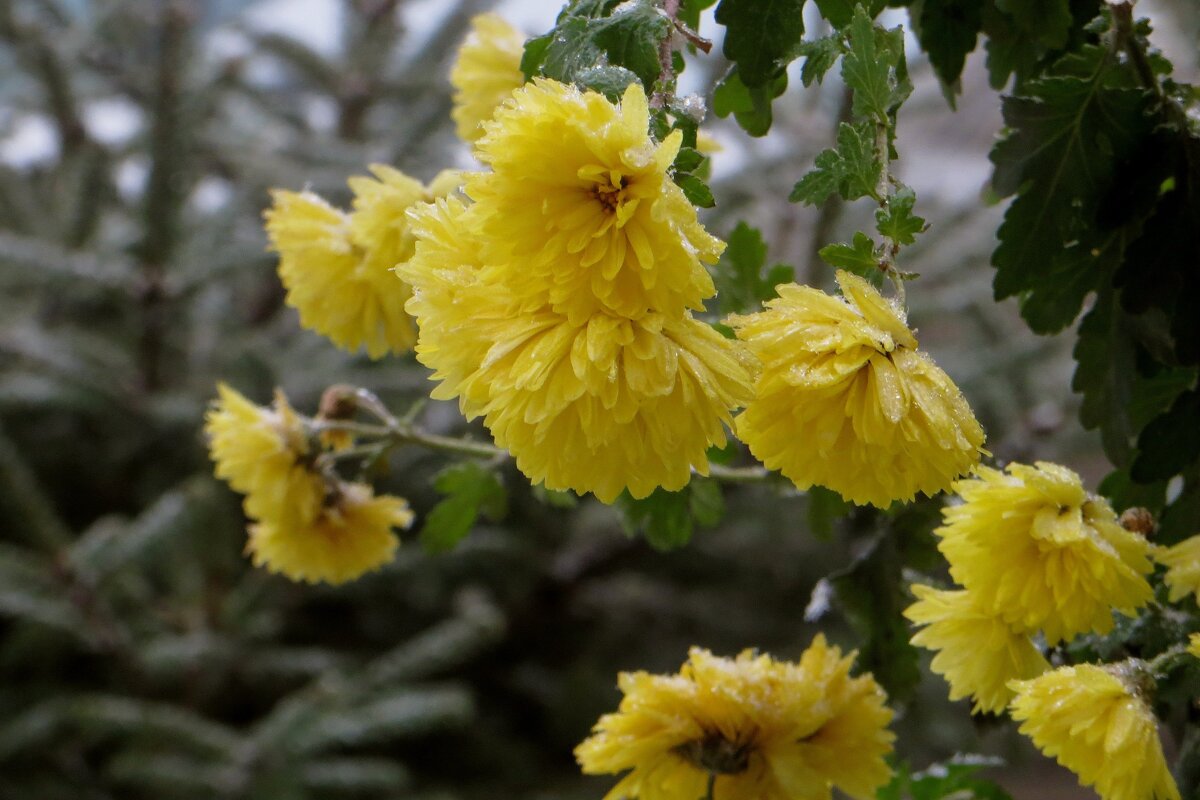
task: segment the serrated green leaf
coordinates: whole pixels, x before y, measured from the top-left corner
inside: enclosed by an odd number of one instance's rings
[[[502,519],[507,512],[507,495],[496,473],[472,461],[465,461],[443,470],[435,479],[434,486],[444,497],[427,514],[419,535],[422,545],[431,552],[440,552],[452,549],[467,535],[481,514],[494,521]]]
[[[928,55],[935,72],[944,85],[951,86],[957,83],[965,63],[966,56],[975,49],[977,39],[982,27],[982,11],[985,4],[977,0],[917,0],[910,9],[910,15],[913,20],[914,30],[923,49]]]
[[[904,245],[911,244],[915,241],[915,236],[926,229],[926,219],[912,214],[916,198],[912,189],[906,186],[889,196],[887,210],[881,209],[877,210],[875,215],[878,232],[883,236]]]
[[[652,2],[624,3],[617,7],[611,16],[597,21],[590,26],[593,40],[596,46],[604,52],[610,65],[624,67],[637,75],[648,89],[658,78],[661,71],[661,63],[659,59],[659,44],[670,33],[671,23]]]
[[[782,73],[778,78],[762,86],[751,88],[746,86],[742,81],[736,65],[726,75],[718,84],[713,94],[713,109],[717,116],[724,118],[732,114],[739,125],[751,136],[760,137],[766,135],[772,124],[772,102],[787,89],[787,72]]]
[[[1138,455],[1131,468],[1131,476],[1140,483],[1147,483],[1172,477],[1200,461],[1200,389],[1193,389],[1178,396],[1167,412],[1156,417],[1141,432],[1138,438]]]
[[[884,124],[889,123],[891,113],[911,92],[912,87],[907,78],[907,69],[904,62],[903,35],[901,30],[886,31],[874,25],[870,16],[859,5],[847,29],[849,49],[843,57],[841,73],[846,84],[853,92],[852,110],[856,117]]]
[[[721,315],[758,310],[760,304],[775,296],[775,286],[793,279],[794,271],[788,265],[776,265],[763,274],[766,259],[767,249],[760,232],[744,222],[740,222],[728,237],[728,246],[714,270],[714,281],[718,290],[717,298]]]
[[[1110,190],[1115,164],[1125,157],[1153,124],[1146,114],[1149,98],[1143,90],[1121,87],[1122,75],[1111,75],[1105,52],[1093,47],[1084,54],[1063,61],[1060,74],[1027,83],[1028,95],[1005,98],[1003,112],[1011,133],[994,147],[991,158],[995,166],[993,186],[1002,196],[1020,191],[1005,215],[992,261],[997,270],[994,283],[996,299],[1023,293],[1022,312],[1033,329],[1041,333],[1054,332],[1073,321],[1087,292],[1094,287],[1124,247],[1124,239],[1114,232],[1097,230],[1095,219],[1102,197]]]
[[[697,207],[708,208],[715,206],[715,201],[710,189],[704,181],[695,175],[691,174],[677,174],[674,181],[680,186],[688,200]]]
[[[867,235],[861,232],[856,232],[851,244],[837,243],[825,246],[818,253],[822,260],[836,268],[843,269],[870,280],[877,284],[881,281],[882,272],[879,268],[879,259],[876,243]]]
[[[865,196],[874,196],[881,171],[881,166],[874,148],[874,129],[870,123],[840,123],[838,131],[836,149],[825,150],[816,157],[813,169],[797,182],[789,196],[790,202],[802,202],[812,205],[821,205],[832,194],[836,192],[845,200],[853,200]]]
[[[805,58],[801,73],[802,82],[805,87],[809,87],[814,83],[821,83],[825,75],[844,51],[844,44],[841,36],[831,35],[813,40],[802,42],[798,49],[797,54]]]
[[[721,0],[715,14],[716,21],[726,28],[723,49],[724,56],[737,65],[741,79],[747,87],[760,87],[773,82],[784,70],[795,54],[804,34],[803,10],[804,0]]]
[[[1039,63],[1051,53],[1066,48],[1071,35],[1083,26],[1076,19],[1091,19],[1099,12],[1099,2],[1092,2],[1093,9],[1089,12],[1084,8],[1078,18],[1072,14],[1071,0],[996,0],[996,3],[982,3],[982,29],[986,37],[987,63],[990,84],[997,90],[1002,89],[1012,75],[1016,75],[1018,87],[1035,72]]]
[[[658,78],[661,68],[658,51],[659,44],[669,33],[670,21],[648,0],[617,5],[608,3],[588,3],[569,6],[550,33],[527,42],[521,64],[527,78],[539,74],[564,82],[588,86],[611,96],[628,76],[621,70],[633,73],[649,89]]]
[[[550,33],[545,35],[528,39],[525,44],[520,64],[524,76],[527,81],[540,74],[544,74],[542,70],[548,50],[554,39],[554,34]]]
[[[836,28],[841,29],[848,25],[853,18],[855,7],[861,4],[868,6],[868,12],[873,19],[886,7],[886,0],[871,0],[867,3],[863,3],[862,0],[816,0],[816,4],[822,17],[832,24]]]

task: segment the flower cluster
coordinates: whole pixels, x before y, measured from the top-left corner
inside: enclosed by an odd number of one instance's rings
[[[785,285],[763,312],[730,318],[730,323],[763,365],[755,387],[755,399],[737,419],[737,434],[767,467],[780,470],[802,490],[817,485],[828,487],[852,502],[886,507],[895,500],[911,500],[918,492],[935,495],[978,463],[985,437],[967,402],[948,376],[921,350],[899,307],[881,296],[868,282],[848,272],[836,273],[844,297],[838,298],[810,287]]]
[[[606,794],[606,800],[635,797],[645,800],[688,800],[705,797],[708,785],[715,800],[796,800],[829,800],[833,787],[854,798],[870,798],[891,776],[885,757],[890,753],[894,736],[887,728],[892,716],[882,689],[869,674],[851,678],[854,654],[844,656],[819,635],[796,663],[781,662],[746,650],[734,659],[716,657],[706,650],[694,647],[678,675],[653,675],[642,672],[620,674],[618,683],[624,695],[617,712],[604,715],[575,754],[586,774],[628,773]]]
[[[416,340],[416,330],[403,306],[412,293],[407,286],[396,282],[393,267],[411,257],[415,244],[404,213],[412,205],[444,196],[458,187],[462,176],[456,171],[443,171],[427,187],[392,167],[377,164],[370,167],[375,177],[357,176],[347,181],[355,197],[350,214],[335,208],[313,192],[273,191],[273,206],[265,212],[266,228],[272,248],[280,254],[279,275],[287,291],[286,301],[299,312],[302,325],[324,335],[347,351],[365,347],[370,358],[411,350]]]
[[[1106,500],[1087,494],[1075,472],[1054,464],[1039,462],[1034,466],[1010,464],[1006,472],[980,466],[975,476],[953,484],[963,503],[946,507],[942,526],[935,530],[954,579],[963,587],[963,591],[941,591],[925,586],[912,587],[919,601],[905,612],[915,622],[928,626],[914,637],[914,643],[939,651],[932,668],[950,681],[952,698],[974,695],[976,711],[1001,712],[1011,699],[1010,680],[1032,678],[1047,668],[1029,638],[1040,633],[1050,646],[1088,632],[1106,633],[1113,628],[1112,611],[1131,615],[1150,600],[1153,592],[1145,576],[1152,571],[1151,545],[1144,537],[1124,529]],[[979,654],[992,654],[985,667]]]
[[[922,627],[912,643],[937,651],[931,669],[948,679],[951,699],[973,696],[975,712],[1001,712],[1007,707],[1040,749],[1074,771],[1085,785],[1094,785],[1105,800],[1166,800],[1180,797],[1164,761],[1154,715],[1144,698],[1145,665],[1134,661],[1105,666],[1085,665],[1052,669],[1033,641],[1039,635],[1051,646],[1086,633],[1106,633],[1113,628],[1113,611],[1131,615],[1151,600],[1152,545],[1141,535],[1123,528],[1106,500],[1087,494],[1074,471],[1041,461],[1034,466],[1011,464],[1005,472],[981,466],[975,476],[953,485],[963,502],[943,510],[943,524],[934,531],[960,590],[944,591],[921,585],[911,587],[917,600],[904,614]]]
[[[571,489],[611,503],[624,489],[641,498],[657,488],[678,489],[707,467],[706,449],[725,444],[724,424],[732,425],[731,411],[749,400],[752,360],[740,347],[691,315],[715,289],[703,263],[715,261],[724,246],[697,222],[696,212],[668,174],[681,142],[677,132],[658,144],[649,137],[649,104],[640,84],[632,83],[617,106],[599,94],[543,79],[517,89],[484,126],[475,154],[490,170],[467,176],[464,199],[454,197],[413,209],[409,215],[418,239],[415,255],[396,270],[415,290],[407,308],[419,322],[418,360],[434,370],[435,398],[457,398],[467,417],[482,416],[498,445],[509,450],[527,477],[552,489]]]
[[[412,514],[404,499],[386,495],[376,496],[369,485],[343,482],[327,466],[318,439],[314,438],[280,391],[272,408],[258,407],[230,387],[221,384],[217,401],[207,415],[206,427],[216,474],[245,496],[243,509],[253,519],[246,548],[256,566],[265,566],[294,580],[340,584],[390,561],[399,542],[392,528],[411,525]]]

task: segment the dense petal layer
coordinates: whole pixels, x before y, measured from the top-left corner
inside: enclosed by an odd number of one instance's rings
[[[642,800],[687,800],[704,795],[708,772],[717,773],[713,796],[719,800],[795,800],[827,800],[835,787],[854,798],[869,798],[890,776],[885,759],[894,737],[886,728],[892,717],[882,690],[870,675],[850,677],[854,654],[845,657],[819,635],[797,665],[747,651],[730,660],[695,647],[678,675],[622,674],[618,680],[624,697],[617,712],[601,717],[589,738],[575,750],[585,774],[627,773],[606,798],[638,797]]]
[[[246,549],[256,566],[264,567],[298,581],[338,584],[354,579],[391,561],[399,542],[392,528],[407,528],[414,518],[405,500],[387,495],[375,496],[369,486],[361,484],[340,484],[326,501],[320,513],[309,524],[287,524],[268,519],[250,526]]]
[[[309,450],[309,444],[299,419],[282,392],[277,392],[273,408],[259,407],[225,384],[219,384],[218,399],[206,416],[206,431],[216,476],[225,480],[237,491],[245,495],[244,507],[248,515],[260,519],[273,519],[288,525],[308,523],[318,514],[324,493],[324,482],[303,465]]]
[[[524,45],[524,37],[498,15],[489,13],[475,16],[471,21],[471,30],[460,47],[450,74],[450,80],[454,89],[452,115],[458,135],[464,142],[473,143],[483,135],[482,123],[492,118],[495,109],[525,82],[520,66]]]
[[[686,315],[676,320],[648,313],[633,321],[600,311],[576,323],[547,307],[525,310],[508,289],[487,282],[477,246],[471,243],[471,219],[477,209],[452,200],[414,211],[414,225],[423,235],[416,255],[399,273],[417,288],[408,308],[420,320],[419,358],[441,383],[434,397],[456,397],[467,416],[483,416],[498,445],[511,450],[520,469],[534,482],[551,488],[590,492],[610,503],[625,489],[640,498],[658,488],[679,489],[689,481],[693,469],[707,471],[706,448],[725,443],[724,424],[732,424],[731,411],[748,400],[752,378],[749,359],[739,345]]]
[[[404,210],[416,203],[426,201],[457,186],[457,172],[442,173],[428,189],[392,167],[372,165],[374,177],[356,176],[348,181],[355,196],[352,213],[341,212],[311,192],[273,191],[273,206],[265,212],[267,232],[273,249],[280,253],[279,275],[287,291],[287,303],[298,310],[302,325],[326,336],[339,346],[352,351],[364,346],[369,356],[376,359],[389,352],[400,353],[411,349],[417,336],[412,321],[403,308],[411,292],[406,284],[396,281],[391,269],[413,255],[414,239],[408,228]]]
[[[966,401],[948,376],[926,355],[916,349],[917,343],[897,309],[861,278],[839,271],[844,299],[793,284],[779,287],[780,296],[757,314],[731,317],[730,323],[763,365],[752,402],[738,418],[738,435],[767,467],[779,470],[802,489],[818,484],[834,490],[855,503],[885,506],[896,500],[911,500],[917,493],[936,494],[978,462],[984,436]]]
[[[1166,764],[1158,735],[1156,717],[1139,695],[1129,675],[1130,665],[1126,664],[1107,669],[1090,665],[1059,668],[1031,680],[1013,682],[1012,717],[1023,724],[1019,728],[1046,754],[1077,774],[1082,785],[1094,786],[1103,800],[1179,800],[1180,794]]]
[[[678,132],[657,145],[648,135],[648,104],[640,82],[631,83],[618,107],[600,94],[540,78],[516,91],[485,126],[487,133],[477,144],[477,154],[492,170],[469,177],[466,191],[476,203],[489,284],[505,284],[527,309],[547,306],[578,324],[601,310],[634,319],[652,311],[677,318],[687,309],[696,309],[716,290],[702,262],[713,263],[725,246],[701,227],[693,207],[667,173],[681,144]]]
[[[1170,602],[1177,602],[1190,593],[1200,598],[1200,535],[1196,535],[1168,548],[1160,548],[1156,550],[1154,556],[1157,561],[1168,568],[1164,578],[1170,592],[1169,596]]]
[[[926,627],[913,636],[911,643],[936,651],[930,667],[950,684],[950,700],[973,697],[973,713],[987,712],[1002,713],[1013,697],[1008,685],[1013,680],[1033,678],[1049,669],[1049,665],[1027,634],[1014,632],[1002,619],[981,609],[967,591],[940,591],[924,585],[912,585],[912,590],[918,601],[905,610],[904,615],[913,622]]]
[[[1024,633],[1042,630],[1051,645],[1084,632],[1106,632],[1112,629],[1112,609],[1130,615],[1150,600],[1153,592],[1145,577],[1152,569],[1151,546],[1143,536],[1123,529],[1106,500],[1086,494],[1078,475],[1059,465],[1040,462],[1035,466],[1010,464],[1006,473],[982,466],[972,478],[959,481],[953,486],[964,502],[944,509],[944,524],[934,531],[956,581],[978,598],[979,604]]]

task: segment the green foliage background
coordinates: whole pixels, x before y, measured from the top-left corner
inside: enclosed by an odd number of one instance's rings
[[[728,486],[697,481],[686,494],[609,508],[533,490],[511,466],[477,481],[469,468],[417,448],[398,451],[378,480],[437,521],[420,542],[414,528],[394,565],[341,589],[295,585],[247,565],[239,500],[211,476],[198,425],[220,379],[264,403],[278,384],[307,412],[330,383],[366,385],[400,411],[427,394],[426,372],[409,358],[370,363],[299,329],[275,277],[259,222],[269,187],[310,188],[344,202],[345,178],[380,160],[424,179],[463,156],[452,138],[446,68],[477,2],[456,3],[419,43],[395,0],[346,1],[341,45],[333,55],[251,24],[252,2],[13,2],[0,4],[0,127],[35,118],[52,128],[56,152],[37,163],[0,166],[0,798],[594,797],[609,783],[577,776],[569,751],[615,700],[618,669],[674,670],[694,643],[728,654],[748,646],[794,657],[818,628],[861,653],[902,706],[900,755],[917,768],[964,750],[1003,754],[1013,787],[1039,762],[1020,749],[1011,731],[946,703],[943,681],[920,669],[897,611],[906,603],[901,565],[936,572],[934,500],[890,515],[848,510],[830,493],[797,494],[776,483]],[[983,115],[982,153],[1000,124],[986,80],[1021,94],[1003,103],[1010,136],[994,150],[996,194],[1016,194],[992,257],[1001,208],[921,197],[879,219],[839,200],[871,194],[875,177],[852,152],[872,132],[850,118],[892,115],[905,75],[873,75],[873,55],[858,53],[870,91],[849,105],[832,67],[843,50],[829,25],[804,31],[800,0],[770,4],[776,20],[750,1],[724,0],[715,13],[729,33],[711,56],[689,58],[689,79],[710,97],[726,142],[771,129],[786,148],[730,144],[744,167],[708,181],[716,203],[705,222],[732,245],[718,275],[723,312],[754,306],[786,275],[828,286],[831,263],[850,268],[875,256],[868,230],[912,244],[901,266],[922,273],[910,291],[911,319],[928,347],[969,396],[1000,459],[1060,459],[1097,481],[1116,465],[1106,484],[1119,499],[1163,508],[1172,476],[1185,480],[1175,539],[1198,514],[1194,348],[1195,288],[1180,272],[1195,267],[1195,140],[1139,114],[1148,100],[1084,41],[1095,4],[917,1],[909,11],[928,58],[909,64],[916,89],[895,143],[902,156],[926,146],[919,133]],[[658,76],[656,14],[606,19],[611,4],[576,2],[552,36],[528,50],[526,67],[609,90]],[[1039,195],[1046,171],[1024,139],[1056,138],[1057,116],[1031,113],[1045,107],[1082,115],[1085,133],[1131,116],[1098,152],[1043,152],[1042,159],[1088,166]],[[1084,268],[1053,243],[1081,197],[1097,203],[1081,246],[1100,250],[1104,269]],[[140,120],[130,137],[109,141],[94,130],[95,104],[118,104]],[[992,303],[993,259],[999,296],[1021,295],[1020,312],[1039,333],[1070,326],[1089,291],[1098,292],[1075,337],[1033,338],[1012,303]],[[969,62],[954,118],[934,77],[950,98],[978,32],[986,35],[987,76]],[[437,433],[474,433],[448,404],[430,404],[422,420]],[[923,776],[893,787],[891,796],[936,797],[958,788]],[[1062,207],[1049,232],[1023,217],[1029,199],[1050,196]],[[853,24],[853,4],[818,0],[819,11],[837,26]],[[1196,32],[1200,15],[1184,2],[1162,13]],[[456,549],[449,546],[472,523],[456,513],[464,499],[484,513]],[[1078,53],[1051,76],[1033,77],[1069,48]],[[785,65],[800,54],[808,60],[790,92]],[[1050,9],[1043,21],[1012,11],[1026,6]],[[683,18],[695,22],[703,4],[684,3]],[[966,766],[950,768],[953,780],[972,781]],[[601,51],[612,66],[591,68]]]

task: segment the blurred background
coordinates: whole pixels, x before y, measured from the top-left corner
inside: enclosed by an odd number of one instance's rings
[[[277,384],[308,414],[328,384],[371,387],[398,411],[428,393],[427,372],[409,357],[372,363],[301,329],[284,299],[260,225],[269,187],[311,188],[339,204],[348,200],[345,178],[383,161],[426,181],[442,168],[474,163],[449,122],[448,66],[472,14],[494,9],[531,35],[548,29],[559,6],[548,0],[193,0],[0,0],[0,798],[95,800],[114,798],[581,798],[602,796],[611,780],[579,776],[570,753],[601,713],[616,707],[618,670],[675,671],[693,643],[730,655],[747,646],[794,658],[820,629],[848,648],[863,640],[851,616],[823,609],[820,579],[849,565],[883,522],[861,512],[835,523],[808,498],[772,485],[725,486],[726,516],[680,551],[665,554],[626,534],[617,511],[588,500],[548,505],[510,466],[508,517],[479,525],[453,553],[425,554],[409,532],[395,564],[342,588],[300,586],[251,567],[243,556],[244,524],[238,497],[212,477],[199,426],[218,379],[265,403]],[[1096,437],[1080,429],[1070,385],[1072,336],[1034,338],[1010,304],[992,302],[988,261],[1003,208],[987,203],[988,150],[1002,122],[978,51],[969,61],[956,113],[913,47],[916,93],[901,113],[898,166],[932,228],[907,254],[911,319],[926,347],[969,396],[999,459],[1053,459],[1076,468],[1092,486],[1108,471]],[[768,138],[753,141],[722,119],[704,126],[725,148],[714,156],[709,229],[724,237],[743,219],[764,231],[771,261],[791,264],[800,282],[833,285],[815,250],[866,225],[871,208],[789,206],[786,193],[831,139],[844,95],[833,73],[822,87],[794,88],[776,103],[776,124]],[[992,772],[1018,798],[1087,797],[1070,776],[1023,746],[1009,725],[969,717],[967,703],[948,704],[944,682],[926,671],[914,694],[899,698],[899,757],[916,767],[965,751],[1001,755],[1009,764]],[[1200,8],[1191,0],[1138,4],[1158,22],[1155,40],[1175,61],[1180,80],[1196,80]],[[430,479],[449,463],[444,456],[412,448],[397,451],[379,485],[410,500],[420,516],[438,500]],[[925,503],[899,522],[896,546],[927,550],[936,504]],[[689,63],[682,90],[706,95],[725,67],[717,49]],[[422,423],[441,434],[472,432],[452,404],[430,403]],[[864,598],[873,600],[869,573],[858,575]]]

